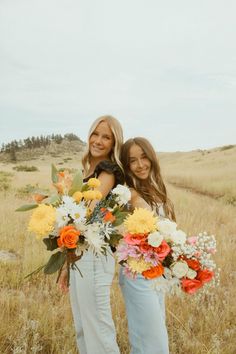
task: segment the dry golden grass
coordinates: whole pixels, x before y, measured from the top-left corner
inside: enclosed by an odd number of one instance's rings
[[[61,295],[55,283],[56,275],[50,276],[38,275],[31,279],[24,279],[24,276],[45,262],[49,255],[41,243],[25,232],[29,213],[15,213],[15,209],[25,201],[15,198],[17,188],[30,184],[37,184],[41,187],[48,188],[50,177],[50,158],[43,160],[35,160],[28,163],[38,167],[40,172],[14,172],[11,189],[6,192],[1,192],[0,217],[0,250],[9,250],[20,256],[15,262],[9,263],[0,262],[0,282],[1,286],[0,299],[1,310],[0,315],[0,353],[9,353],[75,354],[76,350],[73,324],[68,296]],[[206,230],[216,236],[218,244],[218,251],[216,255],[216,261],[221,270],[221,281],[220,286],[211,291],[209,295],[203,296],[194,296],[168,297],[166,302],[167,320],[171,354],[235,354],[236,342],[235,338],[236,330],[235,312],[236,308],[235,268],[234,261],[236,249],[235,243],[236,223],[236,207],[222,200],[218,200],[177,187],[169,183],[168,189],[175,206],[179,227],[191,234]],[[221,194],[225,192],[228,183],[235,170],[235,157],[230,150],[207,153],[208,164],[201,163],[200,168],[195,166],[195,153],[161,155],[161,163],[166,178],[172,178],[183,186],[185,182],[184,178],[185,174],[190,176],[191,183],[187,180],[187,187],[209,191],[210,181],[209,177],[214,169],[218,171],[218,176],[222,183],[222,190],[218,185],[217,193]],[[119,288],[116,273],[111,294],[112,308],[117,331],[118,341],[122,354],[129,354],[129,349],[124,304]],[[63,165],[75,168],[79,166],[79,160],[74,159]],[[1,165],[0,170],[12,172],[12,165]],[[214,153],[218,162],[209,162]],[[53,161],[57,164],[63,159],[57,158]],[[220,163],[225,162],[220,174]],[[231,189],[236,190],[235,181]]]

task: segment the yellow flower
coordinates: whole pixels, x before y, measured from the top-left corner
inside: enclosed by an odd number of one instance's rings
[[[92,200],[96,199],[95,192],[96,191],[88,190],[90,191],[85,191],[83,192],[83,196],[85,200]]]
[[[30,221],[29,220],[28,230],[34,233],[39,237],[43,237],[49,234],[53,229],[56,218],[56,213],[55,208],[54,208],[50,205],[40,204],[33,212]]]
[[[93,191],[95,192],[95,199],[100,200],[101,200],[103,196],[101,192],[98,190]]]
[[[135,208],[134,212],[130,215],[128,216],[124,222],[128,232],[132,234],[139,234],[139,233],[143,234],[152,232],[156,230],[156,225],[157,217],[154,217],[153,212],[143,208]]]
[[[141,273],[149,269],[153,266],[151,262],[146,262],[143,258],[137,259],[129,257],[127,260],[127,263],[130,269],[134,272]]]
[[[98,188],[101,184],[101,182],[96,178],[90,178],[87,183],[90,188]]]
[[[79,191],[78,191],[74,193],[73,196],[73,197],[77,203],[79,203],[83,197],[83,193]]]

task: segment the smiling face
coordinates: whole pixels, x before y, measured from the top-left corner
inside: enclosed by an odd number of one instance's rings
[[[114,145],[114,139],[113,134],[107,122],[103,121],[97,125],[97,126],[90,136],[89,141],[89,149],[91,156],[92,157],[101,160],[105,159],[109,159],[110,154],[112,149]]]
[[[145,180],[148,178],[151,171],[151,162],[143,150],[139,145],[135,144],[134,144],[130,147],[129,154],[129,166],[130,170],[136,178],[140,179],[141,180]]]

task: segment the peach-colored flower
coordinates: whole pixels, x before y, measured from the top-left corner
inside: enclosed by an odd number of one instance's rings
[[[142,242],[147,238],[147,235],[145,234],[133,234],[127,233],[124,237],[124,239],[127,244],[134,245],[138,245]]]

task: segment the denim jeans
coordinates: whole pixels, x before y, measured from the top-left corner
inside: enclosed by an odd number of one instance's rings
[[[168,341],[168,336],[165,321],[165,307],[164,294],[155,290],[153,284],[154,280],[148,280],[140,275],[135,279],[127,278],[123,273],[123,269],[121,266],[119,278],[120,285],[124,298],[128,323],[129,339],[131,347],[131,351],[130,354],[169,354]]]
[[[92,252],[88,251],[83,256],[76,264],[83,276],[81,276],[78,270],[71,270],[70,285],[70,297],[72,310],[76,333],[77,346],[80,354],[119,354],[119,349],[116,340],[116,336],[114,324],[112,317],[110,303],[110,289],[114,275],[115,265],[115,261],[112,255],[102,256],[95,256]]]

